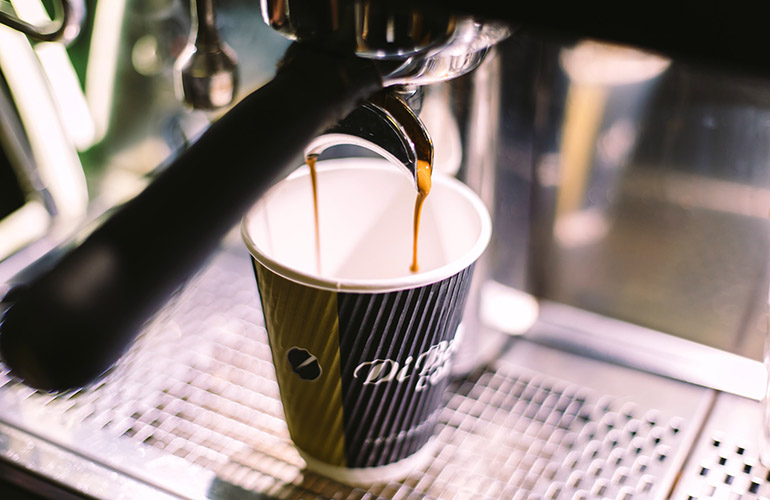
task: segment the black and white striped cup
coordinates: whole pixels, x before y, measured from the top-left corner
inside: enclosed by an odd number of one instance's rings
[[[318,162],[318,181],[321,269],[317,269],[311,181],[305,166],[272,188],[243,219],[242,235],[251,253],[283,405],[291,437],[310,469],[344,482],[367,483],[402,478],[431,454],[430,446],[453,358],[460,342],[456,335],[470,286],[474,265],[490,241],[491,227],[489,214],[477,195],[456,179],[434,175],[432,190],[424,205],[419,240],[419,272],[411,273],[413,221],[416,192],[413,182],[395,167],[379,159],[347,159]]]

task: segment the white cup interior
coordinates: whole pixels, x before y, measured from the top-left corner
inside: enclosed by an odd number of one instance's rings
[[[252,208],[242,224],[243,237],[253,256],[269,269],[290,279],[323,288],[354,291],[377,290],[385,291],[434,282],[459,272],[477,259],[487,245],[491,232],[489,213],[474,192],[455,179],[434,174],[431,191],[424,204],[418,242],[419,273],[411,273],[414,209],[417,192],[413,182],[396,167],[381,159],[348,158],[318,162],[318,202],[320,235],[321,273],[317,271],[312,189],[308,166],[304,166],[276,185]]]

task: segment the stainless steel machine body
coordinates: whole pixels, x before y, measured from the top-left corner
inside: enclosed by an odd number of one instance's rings
[[[770,472],[758,459],[760,404],[767,376],[761,361],[767,319],[770,108],[766,81],[591,41],[565,44],[515,35],[495,47],[479,68],[454,80],[422,87],[419,114],[435,143],[436,171],[458,176],[480,193],[493,215],[494,239],[479,268],[464,326],[468,339],[440,420],[434,461],[402,482],[360,487],[339,484],[307,471],[287,436],[248,254],[233,232],[208,264],[146,327],[138,340],[105,379],[78,391],[57,395],[35,392],[3,371],[0,375],[0,478],[53,498],[120,498],[261,499],[265,498],[634,499],[769,498]],[[143,101],[116,91],[108,107],[90,109],[99,124],[97,109],[126,118],[79,155],[91,176],[92,214],[132,194],[146,173],[208,125],[209,115],[184,109],[173,100],[171,48],[177,38],[185,39],[186,10],[175,2],[127,3],[121,23],[102,13],[95,18],[122,26],[116,89],[139,82],[149,98]],[[219,11],[220,33],[239,54],[242,87],[247,90],[263,83],[286,44],[267,28],[254,29],[255,7],[235,2]],[[62,237],[54,231],[0,262],[1,284]],[[264,48],[253,60],[243,56],[259,41]]]

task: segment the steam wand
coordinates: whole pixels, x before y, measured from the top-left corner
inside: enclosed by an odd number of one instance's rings
[[[234,50],[221,39],[217,30],[213,0],[195,0],[192,9],[192,34],[190,40],[174,66],[177,93],[189,104],[196,109],[210,110],[228,106],[234,101],[238,86],[237,57]]]

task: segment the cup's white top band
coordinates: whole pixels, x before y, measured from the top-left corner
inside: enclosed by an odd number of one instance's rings
[[[367,158],[348,158],[317,163],[322,268],[319,274],[315,265],[315,233],[311,182],[308,167],[302,167],[269,190],[244,218],[241,228],[243,238],[253,257],[266,268],[289,279],[315,288],[348,292],[386,292],[422,286],[453,276],[475,262],[485,250],[491,236],[491,222],[488,210],[472,190],[456,179],[434,173],[431,191],[424,204],[418,246],[421,272],[410,273],[416,188],[398,169],[384,160]]]

